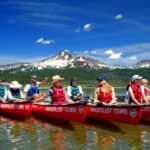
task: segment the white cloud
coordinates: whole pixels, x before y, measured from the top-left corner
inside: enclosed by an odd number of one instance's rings
[[[110,49],[104,52],[104,53],[108,55],[110,55],[114,54],[113,50]]]
[[[119,14],[115,16],[115,19],[118,20],[123,19],[123,15],[121,14]]]
[[[114,53],[110,55],[109,58],[110,59],[120,59],[122,55],[122,53]]]
[[[54,42],[54,40],[44,40],[44,38],[39,38],[41,39],[36,40],[36,44],[37,43],[45,45],[53,44]]]
[[[128,58],[131,60],[137,60],[137,56],[135,55]]]
[[[83,30],[86,32],[91,30],[92,28],[92,24],[88,23],[89,24],[85,24],[83,27]]]
[[[89,51],[84,51],[85,54],[89,53]]]
[[[41,39],[36,40],[36,43],[40,43],[45,40],[43,38],[39,38]]]
[[[90,52],[92,53],[90,54],[96,54],[98,52],[94,50]]]

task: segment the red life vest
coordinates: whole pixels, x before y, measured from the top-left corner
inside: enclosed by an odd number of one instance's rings
[[[130,84],[130,86],[133,92],[134,96],[139,103],[142,103],[142,90],[140,85],[136,86],[134,84]],[[131,98],[130,101],[132,101]]]
[[[62,88],[55,87],[51,88],[53,89],[53,96],[52,94],[51,98],[53,102],[53,104],[64,104],[65,102],[65,96],[64,89]]]
[[[112,90],[111,87],[108,91],[108,93],[105,93],[103,92],[101,87],[100,86],[99,93],[97,99],[101,102],[110,103],[112,100]]]

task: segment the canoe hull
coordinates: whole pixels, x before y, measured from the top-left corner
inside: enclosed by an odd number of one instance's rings
[[[107,120],[108,121],[124,123],[131,124],[138,124],[141,118],[141,107],[133,108],[135,107],[105,107],[91,106],[87,106],[87,117],[103,120]]]
[[[86,118],[86,106],[84,105],[76,105],[60,106],[50,106],[38,105],[34,104],[32,108],[32,113],[36,115],[50,118],[65,120],[81,122],[84,122]]]
[[[142,119],[150,119],[150,105],[146,105],[142,107]]]
[[[12,115],[20,117],[30,117],[32,108],[32,104],[30,103],[0,103],[0,114],[5,114]]]

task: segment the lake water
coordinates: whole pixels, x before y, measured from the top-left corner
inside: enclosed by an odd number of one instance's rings
[[[106,150],[142,150],[140,149],[149,150],[150,148],[150,120],[145,120],[141,121],[140,125],[137,126],[118,123],[113,123],[104,121],[100,121],[92,119],[88,120],[84,123],[80,123],[65,121],[41,118],[33,116],[30,119],[22,120],[8,116],[0,116],[0,150],[36,150],[34,149],[41,150],[101,150],[99,149]],[[89,95],[92,95],[93,91],[89,88],[84,91]],[[117,95],[122,92],[123,95],[123,89],[116,89]]]

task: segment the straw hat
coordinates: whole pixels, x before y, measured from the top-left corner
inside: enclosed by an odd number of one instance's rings
[[[12,81],[10,85],[9,83],[9,87],[12,88],[19,89],[23,86],[20,84],[16,81]]]
[[[59,81],[63,81],[65,79],[59,76],[60,75],[56,75],[52,77],[52,84],[53,84]]]

